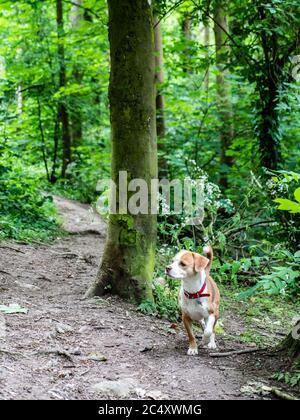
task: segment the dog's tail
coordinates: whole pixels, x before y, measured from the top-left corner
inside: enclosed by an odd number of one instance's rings
[[[207,255],[206,256],[209,260],[209,262],[207,266],[206,267],[207,274],[209,274],[211,268],[213,257],[213,251],[211,246],[206,246],[203,248],[203,252]]]

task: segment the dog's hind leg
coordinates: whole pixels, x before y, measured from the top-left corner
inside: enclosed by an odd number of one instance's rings
[[[198,353],[198,348],[197,343],[195,337],[193,333],[192,326],[192,322],[191,318],[187,315],[183,313],[182,316],[183,323],[187,332],[189,341],[189,348],[187,354],[190,355],[197,355]]]
[[[217,348],[216,347],[215,339],[214,328],[216,321],[216,319],[214,315],[212,314],[210,314],[206,321],[206,324],[203,336],[203,344],[208,346],[208,348],[213,349]]]

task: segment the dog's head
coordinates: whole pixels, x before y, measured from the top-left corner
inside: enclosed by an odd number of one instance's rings
[[[205,269],[209,262],[209,259],[197,253],[192,252],[188,251],[180,251],[172,260],[171,264],[166,267],[166,273],[169,277],[177,279],[186,279],[194,277],[200,272]]]

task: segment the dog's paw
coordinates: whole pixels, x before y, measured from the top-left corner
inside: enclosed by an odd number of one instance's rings
[[[217,349],[217,346],[215,342],[213,341],[214,342],[209,342],[207,346],[209,348],[207,349],[212,349],[213,350]]]
[[[187,352],[187,355],[191,355],[193,356],[198,354],[198,348],[196,347],[190,347]]]

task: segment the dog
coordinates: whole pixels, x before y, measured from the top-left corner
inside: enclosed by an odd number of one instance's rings
[[[198,355],[198,346],[192,328],[192,322],[196,321],[200,322],[203,329],[203,335],[202,344],[210,349],[216,349],[215,334],[215,329],[216,323],[219,317],[220,293],[215,281],[209,275],[213,257],[213,252],[212,247],[208,246],[203,248],[206,257],[196,253],[184,250],[179,252],[173,259],[170,265],[166,266],[166,273],[169,277],[181,280],[181,287],[179,291],[178,299],[182,314],[182,320],[188,336],[189,344],[188,355]]]

